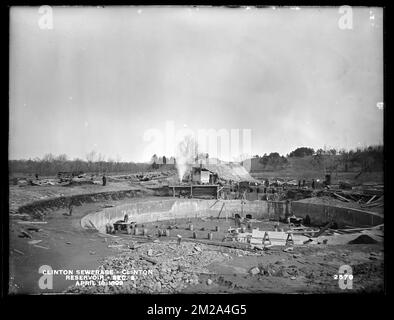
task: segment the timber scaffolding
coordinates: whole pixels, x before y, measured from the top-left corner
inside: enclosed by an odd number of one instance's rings
[[[169,186],[173,197],[181,197],[198,198],[219,199],[219,193],[222,188],[220,185],[212,184],[200,185],[202,184],[192,184],[188,185],[187,184],[183,185],[177,185]]]

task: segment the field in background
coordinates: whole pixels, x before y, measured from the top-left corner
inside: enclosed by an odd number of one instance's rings
[[[346,172],[343,164],[339,163],[339,156],[331,156],[324,162],[318,163],[314,161],[313,156],[307,156],[305,157],[287,157],[287,163],[276,168],[273,166],[264,166],[260,163],[259,158],[252,159],[251,168],[251,176],[257,179],[270,179],[301,180],[305,179],[307,180],[316,179],[325,180],[325,173],[331,173],[331,179],[332,183],[337,183],[340,181],[346,181],[354,183],[359,183],[372,182],[382,184],[384,179],[383,170],[363,171],[363,167],[357,163],[354,164],[348,167]],[[330,164],[332,168],[333,161],[338,161],[337,168],[329,170],[327,168]]]
[[[317,179],[324,180],[324,172],[319,171],[307,170],[301,172],[292,170],[283,170],[278,171],[272,171],[252,172],[251,175],[254,178],[258,180],[272,179],[297,180],[308,180]],[[366,173],[362,174],[356,178],[357,173],[351,172],[338,172],[331,175],[331,182],[334,184],[338,184],[340,181],[354,183],[354,184],[371,183],[383,184],[384,176],[383,172],[376,172]]]

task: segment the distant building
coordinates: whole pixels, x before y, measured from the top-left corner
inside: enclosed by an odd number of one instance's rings
[[[233,163],[218,162],[216,163],[202,163],[198,166],[191,166],[189,170],[189,176],[191,173],[191,177],[189,177],[189,181],[195,184],[216,184],[220,183],[229,184],[236,182],[243,182],[258,183],[258,181],[251,177],[245,168],[239,164]]]
[[[191,171],[192,177],[192,182],[198,184],[216,184],[218,179],[217,174],[205,168],[200,165],[200,167],[192,167],[192,173]]]

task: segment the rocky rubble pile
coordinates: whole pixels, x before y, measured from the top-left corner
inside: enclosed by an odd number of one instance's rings
[[[276,262],[277,263],[260,264],[256,267],[251,268],[249,272],[252,275],[257,275],[259,274],[263,276],[283,277],[287,278],[287,277],[291,278],[296,277],[300,275],[300,272],[296,265],[292,265],[288,266],[282,265],[280,261]]]
[[[105,259],[100,267],[101,270],[114,270],[114,272],[119,274],[124,270],[130,272],[134,272],[134,279],[125,280],[122,285],[114,286],[110,285],[100,286],[96,285],[88,286],[75,286],[69,287],[65,292],[70,293],[139,293],[178,293],[189,285],[195,285],[199,283],[199,274],[209,272],[205,267],[214,262],[221,262],[231,258],[226,254],[212,250],[209,246],[192,242],[185,242],[178,245],[174,242],[167,242],[147,243],[140,245],[137,249],[124,252],[116,256],[109,257]],[[136,275],[134,271],[138,271]]]

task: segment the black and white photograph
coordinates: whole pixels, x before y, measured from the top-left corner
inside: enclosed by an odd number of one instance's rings
[[[360,6],[61,6],[10,6],[9,11],[9,59],[8,216],[8,295],[104,295],[311,294],[381,294],[385,292],[384,207],[384,8]],[[247,309],[242,304],[211,307],[198,305],[185,310],[155,305],[145,311],[147,315],[245,314]]]

